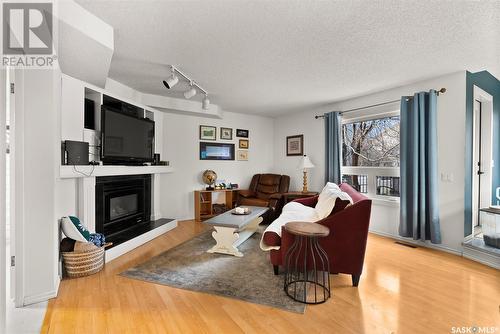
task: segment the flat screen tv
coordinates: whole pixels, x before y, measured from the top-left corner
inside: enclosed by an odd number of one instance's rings
[[[101,151],[101,159],[106,164],[128,164],[135,165],[147,162],[154,162],[154,139],[155,135],[154,128],[154,121],[147,119],[140,118],[121,112],[109,107],[102,106],[101,111],[101,128],[102,132]]]

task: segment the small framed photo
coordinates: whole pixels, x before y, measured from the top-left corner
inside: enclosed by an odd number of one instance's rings
[[[225,140],[232,140],[233,134],[232,128],[228,128],[222,127],[220,129],[220,139]]]
[[[239,142],[239,148],[242,149],[248,149],[249,147],[249,140],[245,139],[240,139]]]
[[[242,161],[248,161],[248,151],[246,150],[238,150],[237,153],[237,160]]]
[[[236,137],[248,138],[249,136],[249,130],[240,129],[236,129]]]
[[[289,156],[302,156],[303,154],[303,135],[297,135],[293,136],[287,136],[286,139],[286,155]]]
[[[201,140],[216,140],[216,127],[212,126],[200,125],[200,129],[199,138]]]

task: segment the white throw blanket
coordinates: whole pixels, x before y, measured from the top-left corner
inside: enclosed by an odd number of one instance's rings
[[[335,183],[327,183],[323,189],[318,199],[318,202],[314,208],[303,205],[297,202],[290,202],[284,206],[281,215],[268,226],[262,235],[260,243],[260,248],[265,251],[280,249],[280,246],[273,246],[265,244],[263,237],[266,232],[274,232],[281,236],[282,227],[287,223],[292,221],[311,222],[315,222],[327,217],[333,209],[337,198],[349,201],[351,205],[353,201],[349,195],[341,190]]]

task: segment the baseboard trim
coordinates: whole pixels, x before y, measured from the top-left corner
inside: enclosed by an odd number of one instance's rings
[[[423,247],[434,249],[447,252],[456,255],[461,256],[463,255],[463,251],[461,251],[447,247],[444,246],[431,244],[416,240],[409,239],[394,235],[389,233],[371,230],[368,232],[371,233],[385,237],[387,237],[410,244]]]
[[[58,289],[57,287],[56,290],[54,290],[31,296],[25,296],[23,300],[23,307],[29,305],[47,301],[48,300],[57,297]]]
[[[136,248],[153,239],[158,237],[163,234],[177,227],[178,220],[174,220],[169,222],[154,229],[125,242],[114,247],[106,251],[105,258],[106,263]]]
[[[473,248],[466,245],[464,245],[464,249],[463,256],[464,257],[469,259],[483,264],[492,267],[496,269],[500,269],[500,262],[498,258],[494,256]]]

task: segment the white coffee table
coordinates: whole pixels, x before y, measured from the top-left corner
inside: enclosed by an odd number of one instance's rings
[[[233,209],[203,222],[214,227],[215,231],[211,233],[217,244],[206,252],[213,253],[219,253],[231,255],[239,257],[243,257],[243,253],[240,252],[237,247],[245,241],[258,230],[258,225],[264,220],[261,216],[270,209],[267,207],[247,206],[251,212],[247,215],[235,215],[231,213],[235,210]]]

